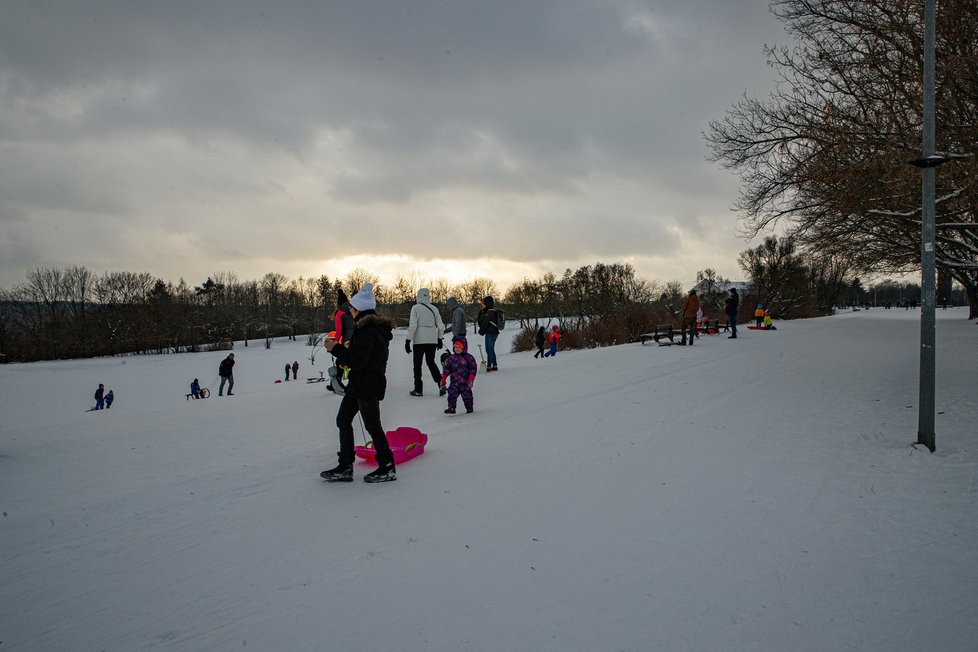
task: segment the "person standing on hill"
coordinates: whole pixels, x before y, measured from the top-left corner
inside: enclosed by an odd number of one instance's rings
[[[696,335],[697,314],[700,309],[700,303],[695,289],[691,289],[684,300],[681,311],[682,323],[681,321],[682,339],[679,345],[686,345],[686,332],[688,327],[690,335],[689,345],[693,346]]]
[[[336,356],[337,363],[345,365],[350,369],[348,386],[341,401],[336,418],[339,436],[338,466],[321,472],[321,477],[328,482],[352,482],[355,457],[353,419],[360,413],[365,428],[373,442],[378,468],[364,477],[364,481],[371,483],[397,480],[393,454],[380,417],[380,403],[385,397],[387,383],[386,370],[394,325],[393,320],[376,315],[372,284],[368,283],[350,300],[350,311],[356,322],[356,328],[348,346],[338,344],[337,340],[327,339],[324,345],[328,352]]]
[[[492,296],[485,296],[482,301],[482,308],[477,316],[478,333],[484,337],[487,361],[486,372],[498,371],[497,361],[495,351],[495,343],[498,337],[500,330],[498,313],[494,306],[494,300]]]
[[[449,297],[447,301],[448,308],[452,311],[450,321],[445,329],[445,333],[451,333],[451,338],[453,342],[456,337],[464,337],[466,333],[467,318],[463,309],[455,297]]]
[[[356,326],[351,311],[349,300],[342,288],[337,288],[337,308],[333,317],[334,323],[333,336],[337,343],[348,348]],[[335,363],[336,381],[342,387],[349,371],[345,366]],[[330,391],[336,391],[331,382],[326,388]]]
[[[444,330],[444,325],[436,308],[431,305],[429,288],[420,288],[417,293],[417,302],[411,309],[405,344],[405,349],[408,354],[412,354],[412,341],[414,345],[413,354],[414,388],[410,393],[411,396],[423,397],[422,364],[423,359],[436,385],[440,385],[441,373],[435,361],[435,350],[442,348],[442,334]]]
[[[347,346],[353,335],[356,325],[355,320],[350,311],[350,303],[344,291],[340,288],[337,292],[337,309],[334,315],[334,327],[337,343]]]
[[[730,288],[730,297],[727,298],[725,302],[725,314],[728,316],[731,332],[729,339],[735,339],[737,336],[737,317],[739,309],[739,295],[736,288]]]
[[[234,354],[230,353],[220,364],[219,369],[219,375],[221,379],[219,390],[219,396],[223,396],[223,392],[226,382],[228,385],[228,390],[227,395],[229,396],[233,395],[233,388],[234,382],[233,371],[233,367],[235,363]]]
[[[94,410],[100,410],[104,408],[104,384],[100,383],[94,395],[95,405]]]
[[[298,360],[294,361],[291,367],[293,378],[293,380],[297,380],[297,375],[299,367]]]
[[[444,370],[441,380],[441,384],[444,388],[449,378],[451,382],[447,388],[448,406],[444,413],[448,414],[455,414],[457,402],[460,395],[467,413],[472,413],[474,409],[474,400],[472,388],[478,369],[478,364],[473,356],[467,350],[467,338],[459,336],[453,339],[452,346],[454,353],[447,358],[444,365]]]
[[[555,357],[557,352],[558,343],[561,336],[558,325],[552,325],[552,331],[549,337],[550,347],[544,355],[544,357]]]
[[[547,338],[544,326],[540,326],[535,336],[534,341],[537,351],[534,355],[534,358],[541,358],[545,357],[544,347],[546,346]]]

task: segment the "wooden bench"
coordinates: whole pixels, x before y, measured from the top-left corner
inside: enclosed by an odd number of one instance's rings
[[[673,339],[675,332],[672,324],[656,325],[654,331],[652,332],[639,335],[641,344],[645,345],[646,341],[651,339],[661,346],[666,346],[675,344]],[[661,340],[668,340],[666,343]]]
[[[715,323],[717,324],[717,332],[728,332],[730,328],[729,320],[725,323],[723,325],[719,325],[718,319]]]

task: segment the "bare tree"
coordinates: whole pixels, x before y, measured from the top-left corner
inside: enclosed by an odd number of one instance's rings
[[[854,267],[867,273],[897,273],[920,268],[920,174],[906,162],[919,156],[922,116],[923,0],[775,0],[770,6],[796,41],[795,47],[768,47],[767,55],[780,84],[765,101],[745,97],[710,126],[706,136],[716,161],[739,172],[743,183],[738,208],[746,212],[745,229],[753,236],[782,222],[802,248],[847,258]],[[937,116],[939,150],[970,155],[941,168],[938,178],[936,265],[961,283],[968,293],[972,316],[978,316],[978,156],[978,4],[971,0],[948,0],[938,3]]]

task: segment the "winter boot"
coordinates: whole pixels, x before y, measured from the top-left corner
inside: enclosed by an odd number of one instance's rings
[[[450,407],[444,410],[445,415],[446,414],[454,414],[456,413],[456,409],[452,407]]]
[[[410,396],[417,397],[421,397],[423,396],[423,392],[419,390],[412,390],[409,394]]]
[[[387,463],[389,464],[380,466],[374,471],[365,475],[363,480],[368,483],[375,483],[393,481],[397,480],[395,467],[393,463]]]
[[[353,482],[353,468],[352,464],[341,464],[332,469],[326,470],[321,473],[321,477],[328,482]]]
[[[469,414],[473,413],[474,409],[472,408],[466,408],[466,413],[470,413]]]

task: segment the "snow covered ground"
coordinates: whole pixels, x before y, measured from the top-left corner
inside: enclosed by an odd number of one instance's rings
[[[410,398],[411,372],[400,331],[392,345],[389,394],[381,409],[385,426],[416,425],[431,436],[426,454],[400,466],[398,482],[371,486],[359,480],[369,467],[358,463],[355,484],[325,485],[318,472],[335,463],[337,398],[304,379],[325,368],[325,353],[312,368],[303,342],[236,348],[236,396],[188,402],[183,396],[192,377],[211,385],[224,352],[0,366],[0,650],[132,651],[137,650],[795,650],[977,650],[978,641],[978,391],[978,330],[961,309],[938,312],[937,454],[916,449],[919,312],[876,310],[780,324],[778,331],[703,338],[694,348],[630,345],[560,354],[553,360],[500,351],[500,373],[477,378],[475,414],[448,416],[429,379],[424,399]],[[118,395],[111,411],[85,413],[99,381]],[[300,382],[273,384],[286,362],[300,360]]]

